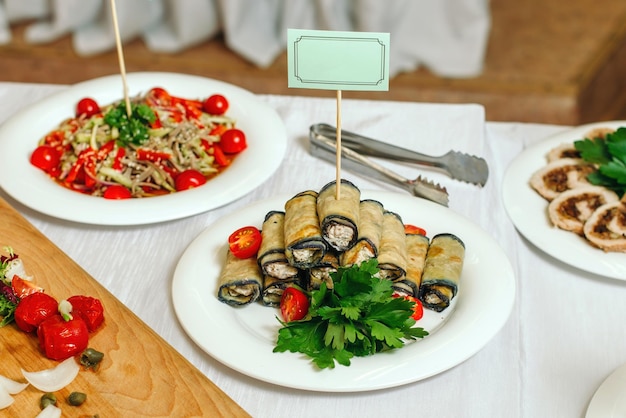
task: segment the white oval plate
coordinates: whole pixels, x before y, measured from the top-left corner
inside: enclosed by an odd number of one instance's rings
[[[554,227],[548,217],[547,208],[549,203],[531,188],[529,181],[533,173],[547,164],[546,155],[554,147],[580,139],[592,129],[600,127],[618,128],[626,125],[626,121],[611,121],[584,125],[559,133],[529,147],[516,157],[506,171],[503,181],[503,198],[506,211],[519,232],[534,245],[547,254],[569,265],[585,271],[615,279],[626,280],[626,253],[608,253],[594,247],[581,237],[571,232]]]
[[[377,191],[362,191],[362,197],[377,199],[388,209],[400,214],[405,222],[424,227],[430,237],[438,233],[449,232],[458,235],[467,245],[460,290],[455,300],[454,310],[440,328],[424,339],[413,342],[398,350],[354,359],[349,367],[338,365],[333,370],[318,370],[305,356],[294,353],[272,353],[280,325],[276,318],[279,310],[256,303],[239,308],[235,308],[218,301],[216,296],[218,276],[225,260],[227,237],[237,228],[250,224],[260,227],[267,211],[284,209],[284,203],[292,196],[282,196],[258,202],[223,218],[200,234],[186,249],[175,270],[172,286],[173,302],[176,313],[185,331],[205,352],[229,367],[251,377],[278,385],[305,390],[328,392],[352,392],[374,390],[397,386],[420,380],[442,372],[463,362],[482,348],[501,328],[511,312],[515,293],[515,280],[512,266],[504,253],[491,237],[477,226],[449,209],[408,195]],[[427,326],[421,321],[416,324],[428,330]]]
[[[127,74],[127,83],[130,96],[145,92],[153,87],[163,87],[172,94],[186,98],[203,98],[215,93],[223,94],[229,101],[230,107],[227,113],[247,135],[248,148],[238,156],[230,167],[201,187],[174,194],[142,199],[111,200],[85,195],[65,188],[57,184],[43,172],[30,164],[29,158],[41,137],[58,126],[61,121],[74,115],[76,103],[83,97],[91,97],[101,104],[108,104],[123,98],[122,80],[120,75],[102,77],[76,84],[63,91],[45,98],[34,105],[22,111],[0,126],[0,186],[12,197],[23,204],[42,213],[58,218],[83,223],[105,225],[131,225],[146,224],[171,220],[198,214],[227,204],[245,195],[260,185],[272,175],[281,163],[286,151],[287,138],[285,126],[275,111],[257,99],[252,93],[230,84],[197,76],[169,73],[148,72]]]
[[[586,418],[622,418],[626,416],[626,398],[624,394],[626,391],[626,363],[611,373],[600,386],[595,393],[587,409]]]

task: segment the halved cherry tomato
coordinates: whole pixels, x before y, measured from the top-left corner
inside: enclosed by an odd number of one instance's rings
[[[202,102],[204,111],[212,115],[222,115],[228,110],[229,104],[228,100],[224,96],[217,94],[215,94],[205,99],[203,103]]]
[[[262,238],[260,230],[253,226],[246,226],[236,230],[228,237],[229,248],[235,257],[245,259],[256,255],[261,244]]]
[[[42,292],[37,292],[26,296],[20,300],[14,313],[15,323],[23,332],[31,332],[35,331],[40,323],[50,316],[55,315],[58,311],[58,302],[51,296]]]
[[[182,191],[197,187],[202,185],[206,183],[206,177],[200,172],[194,169],[189,169],[182,172],[176,176],[175,183],[175,187],[177,191]]]
[[[76,316],[67,322],[60,314],[54,314],[40,323],[37,329],[37,334],[39,341],[40,348],[48,358],[55,360],[61,361],[78,354],[85,350],[88,346],[88,328],[82,318]]]
[[[233,128],[228,130],[223,133],[219,142],[222,149],[225,153],[229,154],[233,154],[238,153],[244,150],[247,146],[246,137],[244,132],[238,129]]]
[[[395,293],[391,296],[396,297],[404,297],[404,299],[408,300],[414,303],[413,310],[412,318],[417,321],[420,320],[423,316],[423,305],[421,301],[419,299],[412,296],[406,295],[402,296],[396,293]]]
[[[96,114],[101,112],[100,107],[94,99],[90,98],[83,98],[77,103],[76,110],[76,117],[83,115],[87,117],[90,117]]]
[[[33,293],[39,292],[43,292],[43,288],[33,283],[32,281],[23,279],[17,275],[14,275],[11,282],[11,286],[15,295],[21,299]]]
[[[107,187],[102,196],[107,199],[118,200],[131,198],[132,194],[129,189],[121,185],[112,185]]]
[[[50,172],[58,167],[60,160],[60,156],[58,151],[53,146],[47,145],[41,145],[36,148],[31,155],[30,161],[32,165],[46,172]]]
[[[426,230],[420,227],[414,226],[416,225],[406,224],[405,227],[405,234],[417,234],[421,235],[426,236]]]
[[[78,316],[84,320],[89,332],[95,331],[104,322],[104,309],[100,300],[90,296],[76,295],[66,299],[72,306],[72,313],[74,316]]]
[[[287,287],[282,294],[280,302],[280,308],[281,314],[285,322],[290,322],[295,320],[299,320],[305,317],[308,312],[309,306],[310,304],[308,296],[301,291],[293,287]]]

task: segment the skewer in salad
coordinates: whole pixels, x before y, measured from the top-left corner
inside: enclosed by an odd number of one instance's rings
[[[130,116],[124,100],[101,107],[93,98],[83,98],[77,103],[75,116],[64,121],[56,128],[41,138],[30,158],[31,164],[44,171],[57,183],[74,191],[110,199],[142,198],[178,192],[202,185],[227,168],[235,157],[247,147],[245,133],[236,127],[235,120],[226,114],[230,103],[223,95],[215,94],[203,100],[189,99],[172,96],[164,88],[157,87],[130,99]]]

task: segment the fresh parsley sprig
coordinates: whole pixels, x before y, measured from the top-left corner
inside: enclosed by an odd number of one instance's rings
[[[620,127],[614,132],[608,134],[603,138],[587,138],[575,141],[574,146],[580,153],[583,160],[598,165],[598,170],[589,174],[587,178],[591,184],[605,187],[614,191],[621,197],[626,193],[626,127]]]
[[[156,118],[154,111],[147,104],[131,104],[131,114],[129,119],[126,107],[125,102],[121,102],[109,110],[104,117],[104,122],[113,127],[117,128],[119,135],[117,139],[123,147],[131,144],[140,145],[149,139],[149,128]]]
[[[414,327],[416,321],[412,318],[413,310],[413,302],[405,299],[392,297],[393,291],[391,281],[375,277],[378,270],[377,260],[373,259],[348,268],[341,268],[330,276],[333,278],[333,289],[327,289],[324,282],[319,290],[311,292],[311,304],[307,316],[301,320],[287,323],[280,321],[283,327],[279,330],[277,342],[274,352],[300,352],[310,357],[315,365],[322,369],[335,367],[335,362],[349,367],[351,358],[370,355],[380,352],[402,347],[406,341],[426,337],[429,333],[422,328]]]

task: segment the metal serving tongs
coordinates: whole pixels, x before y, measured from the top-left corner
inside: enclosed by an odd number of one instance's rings
[[[365,155],[418,164],[441,169],[452,178],[481,186],[485,186],[489,173],[486,161],[482,158],[456,151],[450,151],[440,157],[435,157],[423,154],[387,143],[376,140],[354,133],[342,130],[341,135],[342,146],[353,150]],[[335,127],[327,124],[316,124],[311,126],[311,133],[335,141],[337,132]]]
[[[423,198],[448,207],[448,194],[446,189],[420,176],[413,180],[407,179],[350,149],[345,147],[341,147],[343,163],[349,171],[352,171],[385,181],[391,181],[397,185],[406,189],[415,196]],[[335,139],[330,139],[316,132],[313,125],[310,130],[310,153],[315,156],[331,162],[335,162],[337,150]]]

